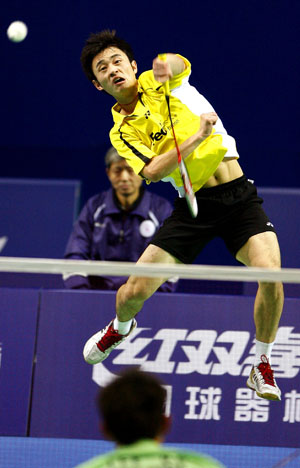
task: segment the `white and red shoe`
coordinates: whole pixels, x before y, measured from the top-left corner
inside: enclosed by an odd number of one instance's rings
[[[93,335],[86,343],[83,350],[83,355],[86,362],[90,364],[96,364],[101,362],[106,359],[113,349],[114,349],[128,337],[133,331],[136,327],[137,323],[134,318],[132,322],[131,328],[128,334],[124,335],[118,333],[118,331],[113,328],[113,321],[111,321],[107,327]]]
[[[249,377],[247,381],[247,385],[250,389],[255,390],[257,395],[262,398],[269,400],[281,400],[281,392],[278,386],[274,377],[273,372],[268,359],[266,355],[262,355],[260,364],[257,366],[253,366]]]

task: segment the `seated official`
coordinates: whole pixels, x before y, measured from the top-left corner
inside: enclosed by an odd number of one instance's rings
[[[141,178],[137,176],[127,163],[124,158],[120,157],[113,147],[107,151],[105,158],[106,172],[112,186],[109,190],[100,193],[89,199],[83,208],[69,238],[64,257],[68,259],[95,260],[136,262],[162,223],[172,213],[172,205],[165,199],[150,192],[143,187]],[[68,274],[63,276],[65,287],[69,289],[93,289],[116,290],[127,281],[126,277],[87,276],[83,273],[79,272],[75,274]],[[175,290],[177,281],[171,279],[162,285],[158,291],[171,292]]]

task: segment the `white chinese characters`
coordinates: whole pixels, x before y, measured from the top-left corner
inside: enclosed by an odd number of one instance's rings
[[[246,388],[238,388],[236,392],[236,403],[234,415],[234,420],[237,421],[250,422],[248,421],[259,422],[264,422],[268,421],[269,417],[269,401],[258,397],[254,391]]]
[[[220,420],[219,410],[218,406],[221,400],[222,391],[221,388],[210,387],[205,389],[198,387],[187,387],[186,390],[189,394],[189,399],[184,402],[188,407],[188,412],[184,415],[184,419],[189,419]]]
[[[248,376],[252,367],[254,350],[254,346],[248,350],[251,337],[249,331],[225,331],[220,334],[215,330],[194,330],[190,332],[186,329],[161,329],[151,336],[151,328],[137,328],[135,333],[120,345],[113,360],[113,365],[141,365],[145,371],[163,374],[180,374],[184,375],[196,373],[203,375],[217,375]],[[300,334],[293,333],[294,327],[279,327],[272,355],[272,366],[275,371],[276,377],[285,378],[294,378],[300,371]],[[175,354],[181,357],[176,359]]]
[[[291,423],[300,422],[300,394],[296,390],[292,390],[291,392],[285,394],[285,411],[283,421]]]

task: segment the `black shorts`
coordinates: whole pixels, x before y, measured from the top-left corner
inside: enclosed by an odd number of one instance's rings
[[[198,205],[198,215],[196,219],[191,217],[185,198],[176,198],[174,210],[169,218],[167,218],[150,243],[163,249],[182,262],[187,264],[192,263],[207,243],[215,237],[221,237],[229,250],[234,257],[251,236],[267,231],[275,232],[274,228],[262,207],[263,200],[257,194],[256,187],[243,176],[230,182],[213,187],[200,189],[196,194]]]

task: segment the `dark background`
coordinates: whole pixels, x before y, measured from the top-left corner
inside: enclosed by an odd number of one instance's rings
[[[300,165],[298,139],[299,111],[298,103],[299,75],[299,0],[201,1],[143,2],[75,0],[21,2],[11,0],[1,7],[0,21],[1,97],[1,177],[79,179],[83,182],[81,204],[89,197],[108,186],[103,163],[103,154],[110,145],[108,134],[112,124],[110,109],[114,102],[112,98],[96,91],[82,72],[79,59],[84,42],[91,32],[112,28],[133,45],[140,73],[150,68],[155,54],[166,51],[177,52],[189,58],[192,63],[191,83],[213,104],[229,133],[236,138],[241,164],[248,178],[255,180],[256,185],[268,187],[298,187]],[[17,44],[9,41],[5,31],[13,20],[23,20],[30,29],[26,40]],[[177,195],[169,183],[151,184],[150,189],[172,200]]]

